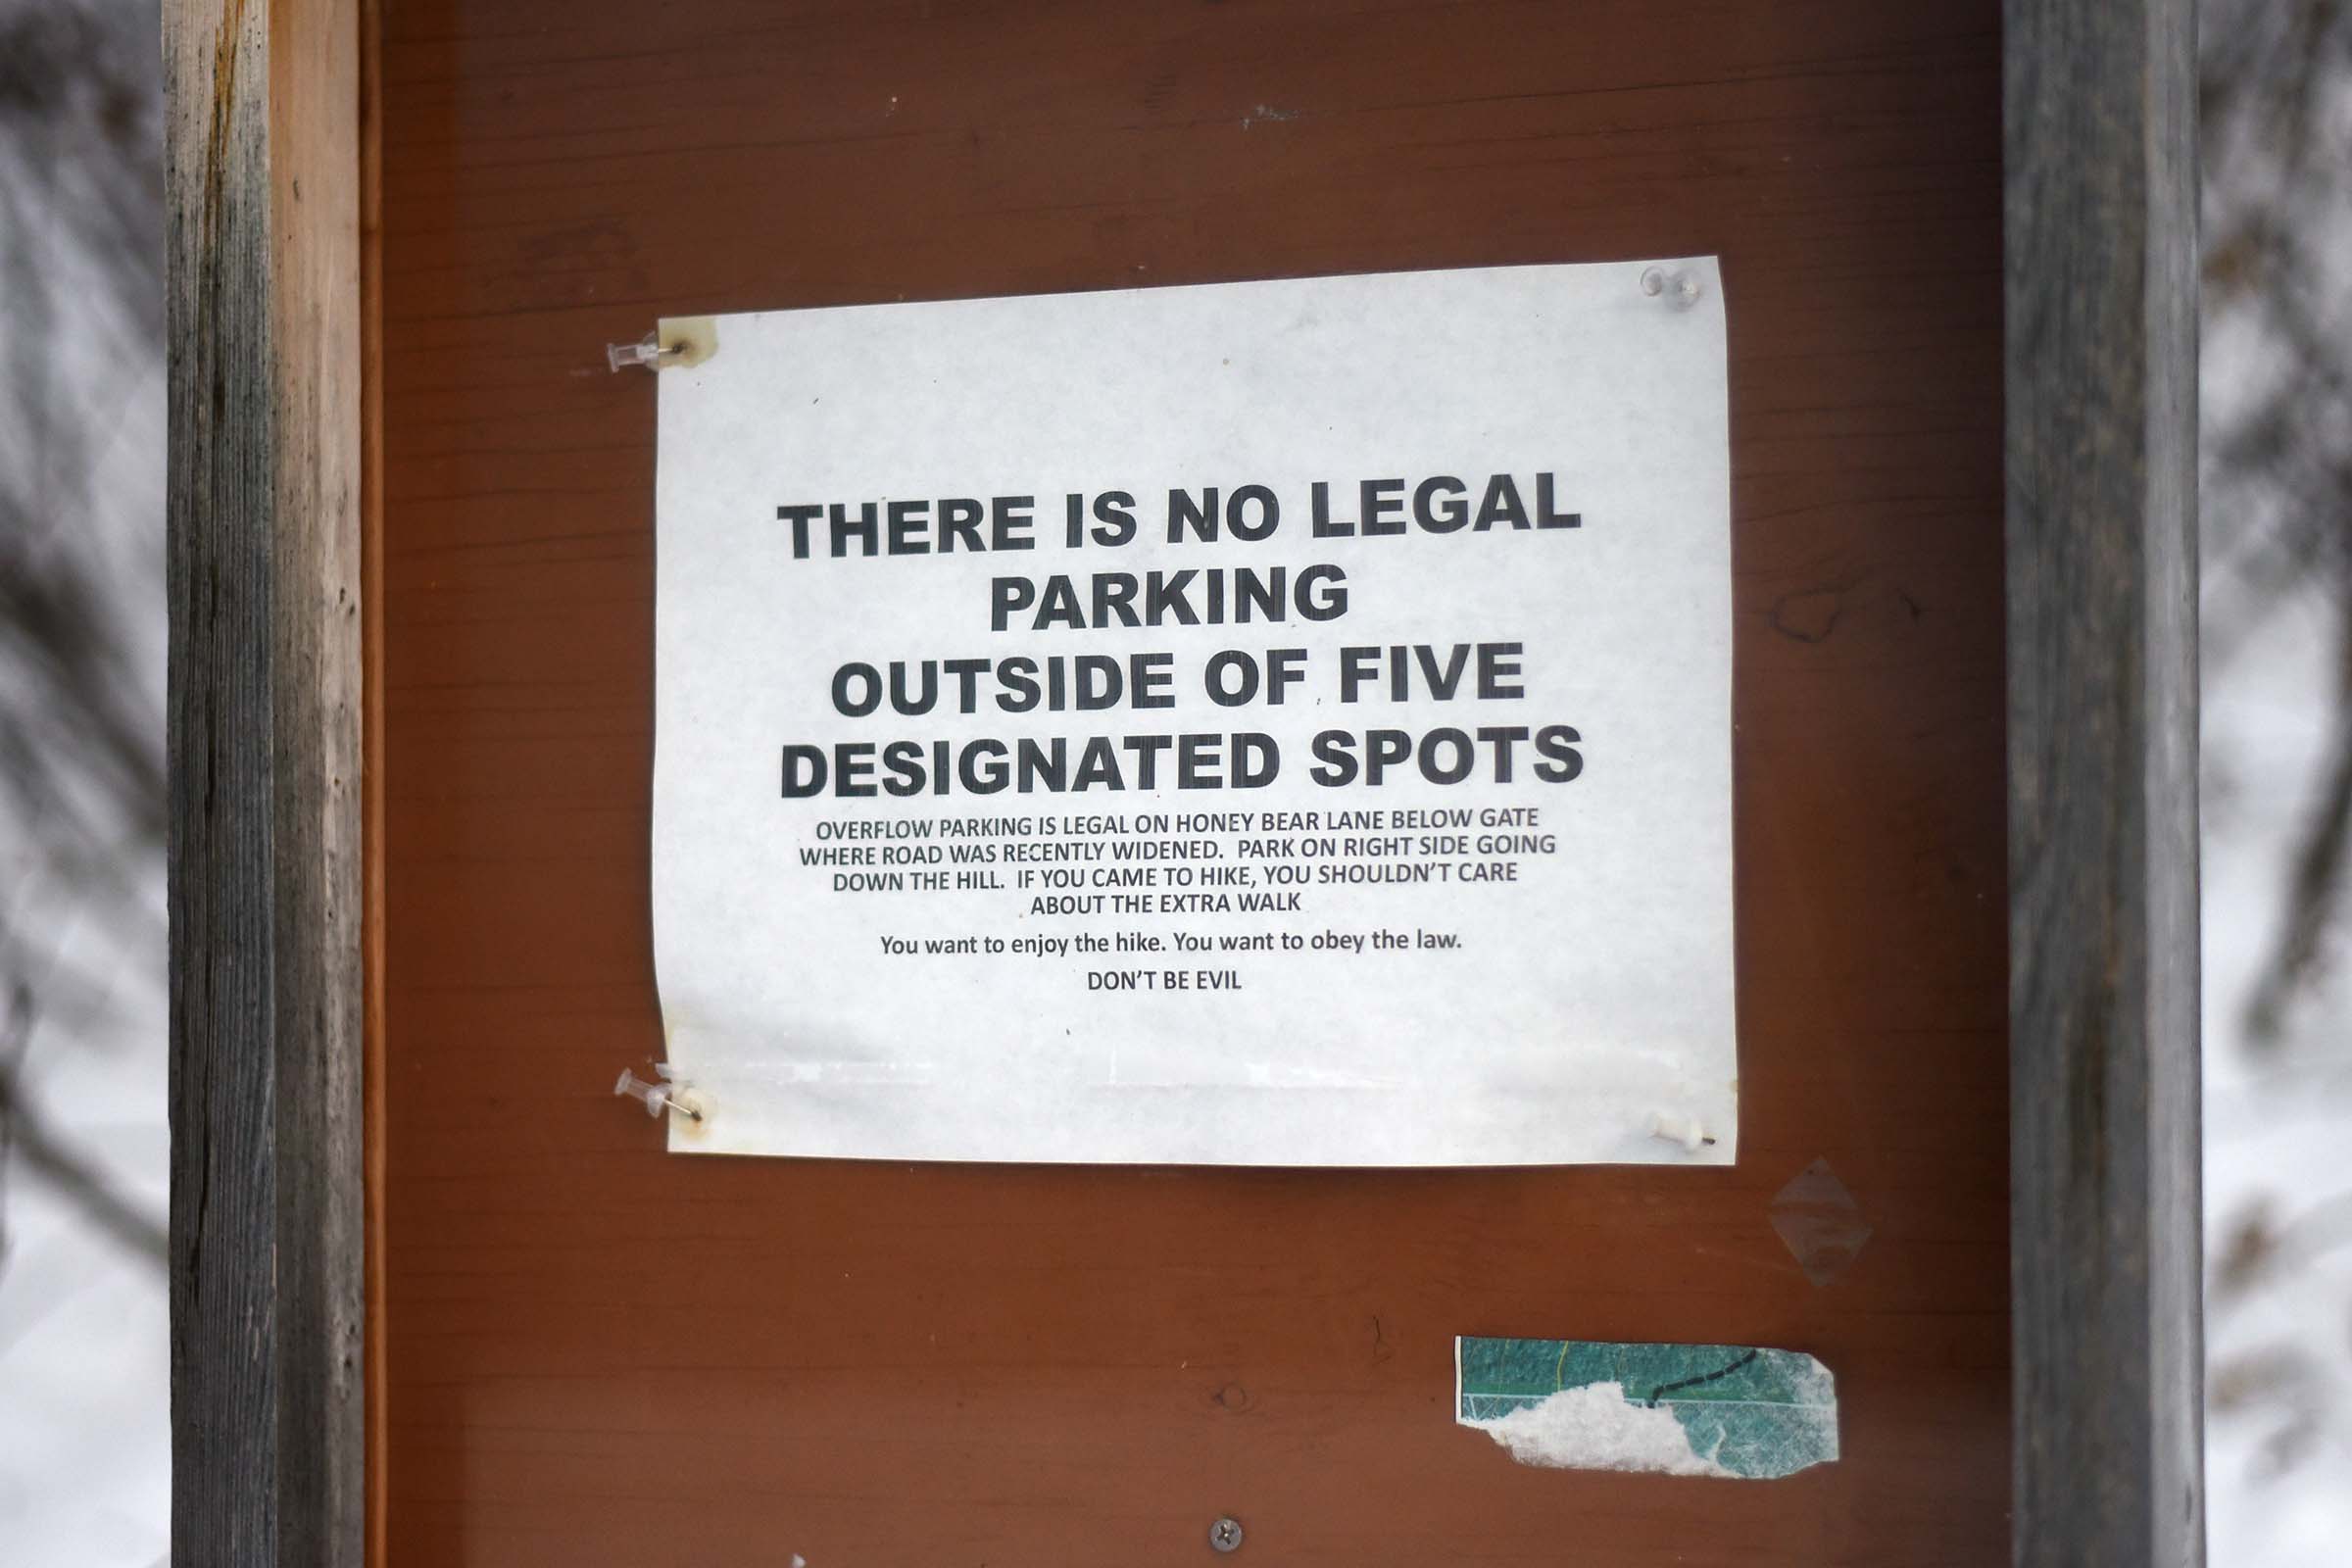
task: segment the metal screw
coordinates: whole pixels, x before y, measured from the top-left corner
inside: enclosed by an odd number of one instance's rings
[[[1239,1521],[1229,1516],[1217,1519],[1209,1528],[1208,1540],[1213,1549],[1221,1553],[1229,1553],[1238,1549],[1243,1541],[1243,1530]]]

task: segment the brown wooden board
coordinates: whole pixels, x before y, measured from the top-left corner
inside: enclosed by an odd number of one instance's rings
[[[1213,1518],[1245,1522],[1240,1563],[1991,1564],[2006,1557],[2010,1495],[1999,8],[1828,0],[1525,4],[779,5],[762,0],[398,0],[382,16],[382,827],[381,1524],[392,1564],[1202,1562]],[[1742,1137],[1737,1168],[1348,1173],[919,1166],[676,1157],[611,1081],[661,1049],[648,922],[655,376],[607,373],[602,351],[665,315],[1419,268],[1699,254],[1723,257],[1732,360]],[[1624,1477],[1528,1469],[1451,1418],[1454,1334],[1752,1343],[1814,1351],[1838,1373],[1846,1458],[1780,1483]],[[1774,1193],[1826,1157],[1875,1231],[1843,1274],[1815,1286],[1768,1222]]]

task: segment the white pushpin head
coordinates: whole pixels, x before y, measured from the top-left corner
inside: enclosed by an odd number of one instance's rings
[[[1715,1140],[1707,1135],[1702,1123],[1695,1118],[1685,1118],[1662,1111],[1652,1111],[1648,1121],[1648,1132],[1653,1137],[1679,1144],[1687,1153],[1696,1153],[1702,1147],[1713,1144]]]

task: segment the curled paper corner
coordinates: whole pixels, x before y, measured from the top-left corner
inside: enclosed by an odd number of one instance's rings
[[[663,318],[658,323],[658,343],[666,364],[689,368],[701,365],[715,356],[718,347],[715,318],[710,316]]]
[[[1730,1346],[1630,1344],[1463,1337],[1456,1340],[1456,1424],[1483,1431],[1519,1462],[1535,1466],[1740,1479],[1785,1477],[1839,1457],[1835,1378],[1817,1358],[1800,1352]]]

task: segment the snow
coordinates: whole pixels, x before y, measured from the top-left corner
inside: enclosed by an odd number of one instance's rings
[[[2249,1051],[2241,1022],[2252,980],[2278,936],[2290,856],[2324,751],[2335,689],[2333,626],[2317,605],[2290,608],[2205,683],[2208,802],[2204,824],[2205,1207],[2209,1273],[2241,1218],[2261,1204],[2283,1236],[2329,1200],[2351,1192],[2352,1058],[2342,1048],[2351,994],[2340,974],[2327,977],[2290,1022],[2286,1038],[2271,1056]],[[2240,1293],[2209,1285],[2207,1304],[2209,1560],[2219,1568],[2343,1568],[2352,1528],[2352,1245],[2328,1246],[2325,1231],[2305,1245],[2291,1244]]]
[[[104,596],[93,612],[126,651],[160,757],[166,629],[163,581],[164,369],[151,302],[126,299],[64,215],[105,206],[78,113],[94,90],[88,82],[43,75],[68,108],[48,123],[0,122],[0,473],[39,503],[20,518],[0,564],[78,559]],[[0,1175],[0,1543],[7,1568],[148,1568],[169,1550],[169,1328],[163,1266],[99,1230],[18,1157]],[[0,789],[0,981],[27,983],[33,1004],[17,1086],[46,1128],[132,1206],[162,1222],[168,1182],[164,869],[149,824],[127,822],[119,785],[77,774],[30,805]],[[120,0],[0,0],[0,35],[23,49],[27,27],[44,21],[77,39],[73,70],[91,74],[112,49],[141,66],[142,117],[155,114],[155,9]],[[0,635],[0,709],[57,717],[40,656]],[[98,873],[64,858],[53,823],[62,815],[92,826],[74,846],[106,862]],[[59,438],[78,428],[89,444]]]

